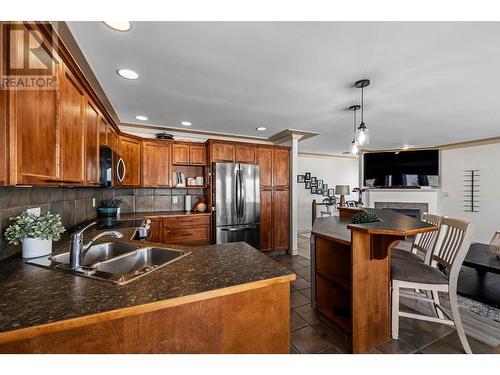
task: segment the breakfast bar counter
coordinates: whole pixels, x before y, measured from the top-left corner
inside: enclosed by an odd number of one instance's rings
[[[436,231],[437,227],[407,216],[388,210],[372,210],[381,221],[363,224],[351,224],[351,217],[359,210],[340,208],[340,217],[320,218],[316,219],[313,226],[311,240],[312,284],[312,306],[351,336],[352,348],[353,353],[362,353],[377,345],[390,340],[390,252],[398,243],[406,237],[429,231]]]

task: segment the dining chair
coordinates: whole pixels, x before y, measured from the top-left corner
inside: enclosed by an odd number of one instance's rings
[[[460,270],[471,243],[474,228],[473,224],[462,220],[450,218],[443,218],[438,237],[435,250],[431,258],[432,266],[421,261],[394,259],[391,264],[392,282],[392,337],[398,340],[399,332],[399,317],[404,317],[449,325],[455,327],[465,352],[472,353],[465,334],[459,312],[457,297],[457,290],[458,278]],[[441,312],[442,317],[436,317],[425,315],[399,311],[400,296],[428,302]],[[442,308],[438,300],[417,294],[399,290],[407,288],[429,291],[435,296],[439,292],[448,293],[449,299],[451,314]],[[437,269],[438,264],[442,270]]]
[[[496,256],[499,257],[500,255],[500,231],[496,231],[491,240],[489,245],[492,252],[493,252],[498,255]]]

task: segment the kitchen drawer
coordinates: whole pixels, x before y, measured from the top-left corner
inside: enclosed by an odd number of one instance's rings
[[[190,227],[204,225],[210,225],[210,215],[196,216],[189,215],[185,215],[181,216],[165,217],[163,219],[163,228],[166,229],[175,228]]]
[[[192,227],[186,228],[165,228],[164,226],[162,241],[163,243],[183,245],[196,244],[209,244],[209,225],[203,225],[201,226]]]

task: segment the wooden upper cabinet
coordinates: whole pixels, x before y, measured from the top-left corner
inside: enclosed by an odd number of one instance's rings
[[[255,146],[253,145],[236,145],[235,150],[235,162],[240,163],[245,163],[254,164],[256,160],[255,155]]]
[[[3,94],[2,106],[7,106],[7,100],[10,113],[3,113],[6,129],[10,119],[11,134],[14,138],[9,139],[10,153],[10,184],[42,184],[49,180],[55,180],[59,179],[58,160],[58,152],[59,148],[58,137],[59,118],[58,113],[59,100],[57,90],[34,89],[26,90],[17,90],[13,88],[7,92]],[[23,33],[13,33],[10,37],[2,39],[2,56],[7,56],[4,67],[0,69],[16,66],[21,62],[27,45],[22,40]],[[51,49],[49,41],[42,40],[42,48],[37,49],[38,58],[45,62],[50,62],[55,76],[61,69],[61,62],[55,51]],[[7,69],[6,74],[15,73]],[[7,108],[3,107],[0,112]],[[7,49],[11,53],[6,53]]]
[[[285,148],[273,148],[273,187],[289,187],[290,173],[289,165],[290,161],[289,149]]]
[[[85,178],[84,167],[84,128],[83,123],[85,99],[84,92],[77,80],[67,68],[64,68],[60,81],[60,108],[61,116],[60,129],[61,133],[60,138],[60,162],[61,170],[60,177],[63,182],[75,183],[79,183],[83,182]]]
[[[260,195],[260,250],[265,251],[273,250],[273,237],[272,214],[273,216],[272,207],[272,198],[273,190],[261,190]]]
[[[99,145],[100,123],[100,115],[94,103],[87,99],[87,104],[85,110],[85,180],[86,184],[99,184]]]
[[[260,167],[260,183],[261,187],[272,187],[273,169],[273,147],[257,147],[256,152],[256,162]]]
[[[120,141],[119,136],[111,125],[107,124],[107,145],[113,150],[119,153],[119,145]]]
[[[108,146],[108,134],[107,136],[108,130],[108,125],[106,121],[105,121],[103,117],[99,117],[99,144],[102,145]]]
[[[182,164],[186,165],[189,164],[189,146],[186,144],[174,144],[172,147],[173,163],[176,164]]]
[[[272,190],[272,212],[273,250],[287,250],[289,247],[289,234],[290,218],[289,213],[290,211],[289,190]]]
[[[230,143],[225,143],[215,142],[211,144],[211,162],[235,162],[235,145]]]
[[[119,153],[124,162],[125,166],[124,170],[125,174],[125,178],[121,184],[123,186],[140,186],[141,180],[141,141],[135,138],[127,136],[120,136]],[[116,174],[123,174],[123,168],[119,167]]]
[[[203,143],[202,145],[190,145],[189,148],[189,156],[190,164],[193,165],[206,165],[206,147]]]
[[[141,186],[148,187],[166,187],[170,186],[171,174],[171,148],[170,144],[163,144],[158,142],[148,141],[142,141],[142,181]]]

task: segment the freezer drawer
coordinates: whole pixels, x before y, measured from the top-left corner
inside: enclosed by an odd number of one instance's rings
[[[259,239],[260,241],[260,224],[255,224],[251,225],[229,226],[216,227],[216,243],[220,244],[243,241],[254,247],[256,249],[260,249]]]

